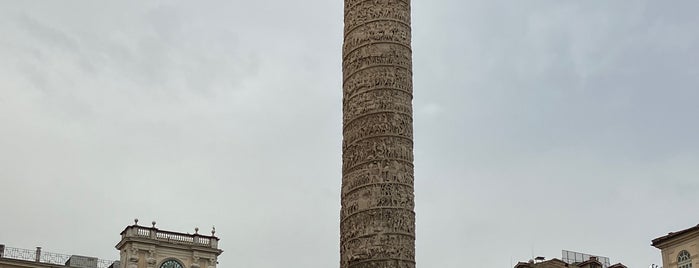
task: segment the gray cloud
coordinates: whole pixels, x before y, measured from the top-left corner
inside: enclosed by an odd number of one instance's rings
[[[289,2],[265,0],[192,3],[185,1],[56,2],[8,1],[0,4],[0,150],[0,201],[5,209],[0,244],[115,259],[118,232],[136,216],[146,223],[155,218],[161,228],[187,232],[216,225],[223,250],[220,267],[338,266],[341,115],[341,82],[342,2],[334,1]],[[696,220],[685,216],[690,204],[696,204],[699,147],[695,122],[698,72],[695,2],[526,2],[441,0],[413,1],[417,242],[417,265],[428,267],[462,267],[475,261],[485,267],[501,267],[539,255],[557,258],[562,248],[600,254],[637,268],[660,262],[659,252],[648,245],[653,237],[696,224]]]

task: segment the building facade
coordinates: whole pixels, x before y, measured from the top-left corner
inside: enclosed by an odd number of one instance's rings
[[[532,260],[528,262],[520,262],[513,267],[516,268],[602,268],[605,266],[594,256],[589,259],[582,262],[568,263],[559,259],[544,260],[542,259],[536,261]],[[620,263],[619,263],[606,267],[609,268],[627,268],[626,266]]]
[[[0,244],[0,268],[63,268],[67,267],[78,268],[120,268],[120,262],[112,260],[104,260],[93,257],[82,256],[78,255],[69,255],[43,251],[41,247],[34,249],[26,249],[10,247]]]
[[[562,259],[553,259],[547,260],[543,257],[538,257],[527,262],[520,262],[515,265],[514,268],[565,268],[563,267],[572,268],[627,268],[624,264],[619,263],[611,265],[608,257],[598,256],[584,253],[562,250]]]
[[[0,244],[0,268],[64,268],[68,267],[75,268],[216,268],[218,257],[223,251],[217,247],[219,239],[215,235],[215,229],[211,230],[211,235],[203,235],[198,233],[197,227],[194,234],[187,234],[157,229],[154,221],[151,227],[139,226],[137,219],[133,225],[127,226],[121,233],[121,238],[116,247],[120,253],[120,260],[115,261],[77,255],[70,255],[45,252],[39,247],[34,250],[8,247]]]
[[[652,240],[652,246],[653,246],[661,250],[663,268],[686,268],[699,267],[699,225],[671,233]]]
[[[223,252],[218,247],[219,238],[215,237],[215,228],[211,232],[211,236],[203,235],[198,233],[198,228],[195,229],[195,234],[187,234],[169,231],[161,230],[155,227],[155,222],[152,223],[152,227],[139,226],[136,221],[136,224],[126,227],[121,233],[121,241],[115,246],[120,252],[120,257],[121,268],[216,268],[218,256]]]

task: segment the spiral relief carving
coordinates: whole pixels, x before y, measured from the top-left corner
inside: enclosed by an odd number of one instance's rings
[[[341,252],[341,268],[415,268],[415,231],[412,105],[413,94],[410,13],[410,0],[345,0],[345,19],[343,53],[343,159],[340,222]]]

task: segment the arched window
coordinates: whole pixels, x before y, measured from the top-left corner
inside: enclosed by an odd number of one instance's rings
[[[184,268],[184,267],[181,263],[176,260],[172,259],[171,259],[164,262],[160,265],[160,268]]]
[[[692,268],[691,256],[690,255],[686,250],[682,250],[678,255],[677,260],[678,264],[678,268]]]

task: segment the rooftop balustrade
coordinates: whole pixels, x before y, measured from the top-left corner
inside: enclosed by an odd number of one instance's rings
[[[126,238],[143,238],[169,242],[171,243],[207,247],[217,249],[219,238],[214,236],[216,230],[212,230],[212,235],[210,236],[199,234],[197,228],[194,234],[188,234],[169,231],[160,230],[154,227],[147,227],[135,225],[130,225],[121,234],[122,240]]]

